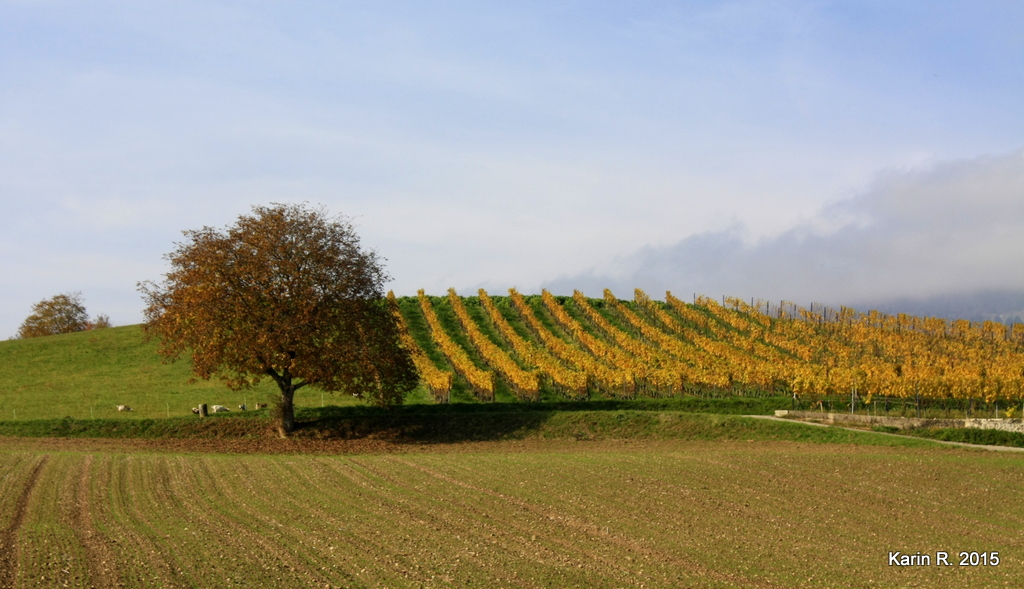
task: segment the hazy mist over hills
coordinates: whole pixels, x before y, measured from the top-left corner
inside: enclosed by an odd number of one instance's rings
[[[991,320],[1006,323],[1024,322],[1024,290],[1018,291],[991,291],[968,294],[936,296],[924,299],[901,299],[873,304],[861,305],[863,309],[872,308],[889,314],[904,313],[921,316],[943,317],[949,319],[967,319],[973,321]]]
[[[864,194],[826,206],[817,215],[780,234],[750,242],[741,224],[724,231],[697,234],[667,247],[646,247],[607,266],[546,283],[551,291],[561,293],[577,288],[596,296],[607,286],[621,297],[632,296],[632,287],[642,287],[653,296],[661,296],[667,288],[683,298],[696,294],[777,300],[784,299],[806,305],[811,302],[953,318],[1009,320],[1024,313],[1024,154],[1020,151],[1008,155],[939,163],[920,170],[883,172]]]

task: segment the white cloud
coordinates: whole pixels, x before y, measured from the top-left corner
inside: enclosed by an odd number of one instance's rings
[[[645,248],[619,260],[605,272],[598,269],[549,282],[547,286],[560,292],[582,287],[594,295],[607,286],[627,297],[636,286],[658,294],[669,288],[684,296],[695,293],[845,304],[901,298],[922,298],[1003,289],[1024,289],[1024,150],[1009,155],[935,164],[923,169],[885,172],[861,195],[824,208],[818,215],[778,235],[751,244],[744,241],[742,227],[694,235],[668,247]]]

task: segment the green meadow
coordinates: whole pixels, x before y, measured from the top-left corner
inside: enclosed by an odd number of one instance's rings
[[[266,402],[278,387],[269,379],[251,390],[234,392],[218,380],[191,382],[188,359],[163,364],[157,355],[155,341],[147,341],[140,324],[99,330],[0,342],[0,380],[5,384],[0,391],[0,420],[61,418],[68,417],[79,419],[119,417],[126,418],[154,418],[190,415],[190,409],[200,403],[225,405],[234,411],[242,403]],[[302,391],[296,398],[297,406],[321,406],[320,391]],[[326,394],[324,404],[353,405],[359,401]],[[129,413],[116,411],[117,405],[129,405],[134,411]]]
[[[107,418],[146,419],[191,417],[190,409],[200,403],[224,405],[234,411],[242,404],[266,403],[278,394],[276,385],[269,378],[250,390],[232,391],[217,379],[192,381],[189,361],[184,358],[172,363],[163,363],[158,356],[156,341],[147,341],[140,324],[99,330],[0,342],[0,378],[6,385],[0,392],[0,421],[55,419],[71,418],[75,420]],[[785,398],[682,398],[625,400],[595,398],[586,403],[563,400],[554,395],[545,395],[543,403],[521,403],[501,386],[496,403],[481,403],[468,393],[453,391],[453,405],[437,406],[422,386],[405,398],[405,411],[474,412],[614,410],[673,411],[730,414],[770,414],[774,409],[790,408]],[[337,394],[325,393],[311,387],[295,394],[298,416],[319,417],[318,408],[338,407],[346,416],[361,412],[374,414],[376,410],[363,401]],[[132,412],[117,412],[117,405],[130,405]]]

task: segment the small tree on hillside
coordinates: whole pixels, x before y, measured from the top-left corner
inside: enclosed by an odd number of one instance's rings
[[[111,327],[109,316],[105,314],[100,314],[92,321],[88,322],[87,329],[102,329]]]
[[[31,314],[26,319],[19,329],[17,337],[22,338],[36,337],[81,331],[98,328],[109,327],[109,318],[105,315],[99,315],[94,322],[90,322],[80,292],[58,294],[51,298],[39,302],[33,305]]]
[[[209,227],[185,232],[186,241],[165,257],[172,265],[162,284],[147,282],[138,285],[149,307],[145,310],[147,334],[160,337],[160,354],[170,361],[187,353],[196,376],[207,379],[217,375],[235,390],[254,385],[268,375],[280,388],[281,429],[291,432],[295,427],[293,403],[295,392],[306,385],[366,398],[382,406],[398,405],[419,380],[409,353],[399,345],[399,328],[384,296],[383,285],[388,278],[376,253],[362,250],[352,225],[341,218],[329,219],[323,209],[310,209],[303,205],[276,204],[269,207],[254,207],[252,216],[240,216],[236,224],[221,231]]]

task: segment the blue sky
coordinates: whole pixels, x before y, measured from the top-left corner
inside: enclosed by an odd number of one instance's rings
[[[116,325],[142,321],[136,282],[161,277],[166,254],[185,229],[229,224],[256,203],[307,201],[353,217],[365,243],[386,257],[396,293],[459,291],[587,287],[646,288],[844,303],[992,288],[1024,288],[1024,274],[1015,263],[1024,251],[1024,28],[1024,5],[1016,2],[537,2],[497,3],[183,2],[179,3],[0,1],[0,273],[0,337],[14,333],[34,302],[63,291],[82,291],[91,313],[108,313]],[[765,257],[789,260],[778,272],[750,272],[751,264]],[[822,252],[828,252],[829,273],[815,274]],[[855,290],[837,269],[848,268],[859,278]],[[706,244],[729,242],[727,255]],[[700,275],[696,263],[716,267]]]

